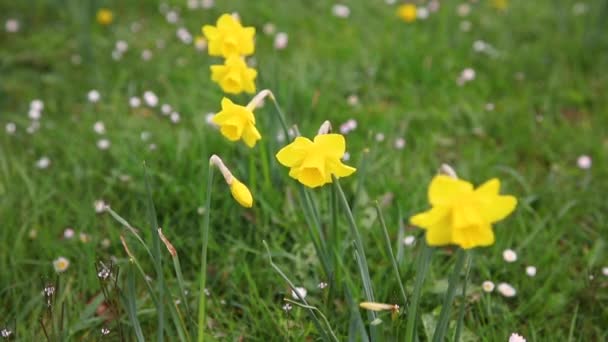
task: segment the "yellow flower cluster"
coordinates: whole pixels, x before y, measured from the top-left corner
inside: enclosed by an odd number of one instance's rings
[[[211,66],[212,80],[220,85],[220,86],[225,93],[238,94],[242,92],[255,93],[255,79],[257,76],[257,72],[254,68],[249,68],[245,62],[244,57],[253,54],[255,50],[254,41],[255,31],[255,27],[243,27],[239,21],[229,14],[223,14],[217,21],[216,26],[206,25],[202,27],[202,31],[208,42],[208,51],[210,56],[219,56],[225,58],[224,64]]]

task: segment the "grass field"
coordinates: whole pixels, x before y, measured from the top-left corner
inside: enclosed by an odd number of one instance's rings
[[[502,192],[518,197],[517,210],[495,228],[496,244],[472,250],[465,299],[457,288],[447,338],[452,341],[460,312],[464,314],[461,341],[507,341],[513,332],[531,341],[604,341],[608,339],[608,200],[608,70],[607,1],[505,1],[505,9],[495,7],[503,1],[442,1],[437,12],[429,2],[416,2],[429,16],[407,23],[396,15],[397,7],[382,0],[344,0],[349,16],[336,16],[333,1],[216,0],[211,8],[201,8],[201,2],[173,1],[30,0],[0,2],[0,173],[0,328],[12,332],[8,339],[22,341],[53,341],[138,340],[138,326],[145,340],[196,340],[198,317],[201,256],[209,157],[217,153],[253,194],[254,206],[248,210],[236,204],[218,173],[213,181],[207,263],[205,340],[270,341],[323,339],[323,335],[307,310],[283,299],[292,299],[290,287],[269,262],[265,241],[275,263],[295,285],[307,288],[306,301],[324,314],[338,340],[403,341],[425,233],[409,224],[409,216],[427,209],[427,186],[442,163],[448,163],[464,178],[477,185],[497,176],[502,182]],[[215,23],[220,14],[238,12],[244,25],[256,27],[255,54],[249,61],[258,70],[257,90],[271,89],[290,126],[296,124],[302,135],[312,137],[325,119],[336,129],[354,127],[346,136],[349,165],[359,168],[354,175],[340,180],[351,206],[362,239],[376,302],[401,305],[401,312],[394,320],[388,311],[372,314],[357,305],[367,299],[346,215],[333,209],[332,185],[310,190],[329,247],[334,273],[328,278],[310,236],[310,218],[298,196],[300,187],[274,156],[287,142],[279,136],[282,129],[270,99],[255,112],[262,139],[253,149],[227,140],[208,121],[208,113],[218,112],[223,95],[243,105],[254,95],[225,95],[210,78],[209,66],[222,61],[194,47],[202,25]],[[420,340],[432,340],[457,248],[435,248],[422,292],[415,331]],[[97,212],[95,203],[102,200],[138,230],[153,256],[109,212]],[[184,280],[176,278],[172,257],[158,240],[157,225],[176,248]],[[381,206],[400,276],[396,278],[374,202]],[[512,284],[517,295],[510,297],[482,290],[483,281]],[[99,262],[110,265],[119,290],[98,278]],[[120,243],[121,233],[149,280],[145,280]],[[112,10],[113,21],[103,26],[94,18],[101,7]],[[52,262],[61,256],[70,261],[67,270],[57,274]],[[275,48],[276,32],[288,34],[287,47]],[[502,258],[507,248],[517,252],[517,261],[509,263]],[[184,322],[186,338],[180,337],[175,312]],[[57,287],[54,296],[40,295],[47,284]],[[402,301],[400,283],[409,302]],[[534,265],[534,277],[526,272]]]

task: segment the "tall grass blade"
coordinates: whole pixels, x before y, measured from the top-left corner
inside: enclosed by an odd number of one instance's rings
[[[390,239],[382,211],[377,201],[376,200],[375,205],[380,223],[383,230],[384,239],[386,250],[390,257],[393,269],[399,285],[400,291],[401,297],[402,295],[403,306],[407,307],[407,297],[403,283],[401,277],[399,270],[397,261],[393,252]]]
[[[433,336],[433,342],[443,342],[448,329],[451,308],[459,281],[460,275],[468,253],[462,249],[459,248],[456,254],[456,262],[453,270],[449,278],[448,288],[445,294],[440,314],[435,332]]]
[[[165,321],[164,308],[164,296],[165,282],[162,264],[161,242],[157,232],[158,227],[156,212],[152,197],[151,183],[146,165],[144,161],[144,175],[146,188],[147,206],[147,213],[150,226],[153,243],[152,253],[154,258],[153,261],[156,269],[158,285],[157,284],[158,300],[157,312],[158,318],[158,325],[157,329],[158,333],[158,342],[163,342],[164,340]]]
[[[418,319],[418,309],[423,285],[430,265],[433,249],[424,242],[423,241],[420,253],[417,259],[416,270],[416,275],[413,293],[411,297],[411,301],[408,309],[408,313],[406,325],[406,331],[405,342],[413,342],[417,340],[416,330],[416,326]]]
[[[208,235],[209,236],[211,197],[214,172],[213,171],[213,167],[210,163],[208,169],[207,184],[205,202],[205,216],[201,232],[202,245],[201,252],[201,261],[199,302],[198,325],[198,342],[204,342],[205,313],[205,289],[206,283],[207,261]]]
[[[464,322],[464,317],[466,306],[466,295],[468,280],[472,264],[473,257],[472,253],[467,253],[465,271],[465,276],[463,281],[462,292],[462,296],[463,302],[459,309],[459,313],[453,341],[457,342],[460,340],[460,336],[462,331],[462,327]]]
[[[297,291],[295,286],[290,280],[274,262],[273,262],[269,247],[265,241],[263,241],[264,246],[265,246],[271,267],[278,273],[289,286],[292,291],[298,298],[303,303],[307,306],[310,306],[306,300],[300,295],[299,291]],[[319,332],[326,341],[331,340],[330,336],[336,336],[328,325],[330,332],[328,333],[323,326],[319,319],[313,310],[309,308],[307,308],[308,313],[316,327]],[[336,338],[334,341],[338,341]]]

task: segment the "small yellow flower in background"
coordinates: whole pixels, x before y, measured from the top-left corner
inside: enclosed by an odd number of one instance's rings
[[[212,80],[219,84],[223,91],[227,93],[238,94],[244,91],[248,93],[254,93],[256,89],[254,82],[258,72],[254,69],[247,66],[242,57],[234,56],[227,59],[223,65],[211,65]]]
[[[233,175],[229,169],[225,165],[219,156],[213,154],[210,158],[210,163],[218,168],[230,188],[231,194],[236,201],[242,206],[250,209],[253,205],[253,198],[251,193],[247,186],[246,186],[235,177]]]
[[[503,219],[513,212],[517,204],[517,199],[512,196],[499,195],[500,183],[498,179],[489,180],[475,190],[471,183],[445,175],[437,175],[432,180],[428,190],[428,196],[432,209],[409,218],[412,224],[427,230],[426,235],[427,243],[432,246],[440,246],[452,244],[458,245],[464,249],[468,249],[480,246],[488,246],[493,244],[495,239],[491,224]]]
[[[255,49],[254,45],[255,27],[243,27],[239,21],[229,14],[223,14],[217,21],[216,26],[207,25],[203,26],[202,31],[208,41],[209,45],[208,51],[211,56],[222,56],[226,58],[234,56],[247,56],[253,54]]]
[[[70,264],[69,260],[67,258],[63,257],[59,257],[53,261],[53,265],[56,272],[61,273],[67,270]]]
[[[499,10],[503,11],[507,9],[508,7],[508,0],[493,0],[492,2],[492,6]]]
[[[229,99],[224,97],[221,102],[222,110],[212,118],[212,122],[219,126],[222,134],[231,141],[243,140],[247,146],[251,148],[255,146],[256,142],[262,138],[255,126],[255,118],[251,108],[235,104]]]
[[[113,12],[108,9],[104,8],[102,8],[98,10],[96,17],[98,23],[105,26],[111,24],[113,20]]]
[[[318,187],[332,182],[332,175],[338,178],[348,176],[355,172],[355,168],[343,164],[340,159],[345,155],[345,140],[343,136],[339,134],[322,134],[316,136],[313,141],[304,137],[298,137],[290,144],[281,149],[275,156],[281,164],[290,168],[289,176],[297,180],[301,183],[311,188]]]
[[[416,19],[417,10],[416,5],[412,4],[403,4],[397,8],[397,15],[404,21],[409,23],[415,21]]]

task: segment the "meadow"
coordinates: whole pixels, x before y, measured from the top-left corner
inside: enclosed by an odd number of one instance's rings
[[[414,14],[397,10],[405,2],[380,0],[306,1],[237,0],[193,1],[28,0],[0,2],[0,294],[0,341],[215,341],[346,341],[608,341],[608,181],[608,70],[607,1],[520,1],[414,1]],[[493,226],[495,242],[465,250],[458,242],[429,247],[425,230],[410,218],[429,209],[429,186],[440,171],[478,185],[497,177],[501,193],[518,199],[514,212]],[[210,66],[222,64],[223,58],[209,55],[209,40],[200,30],[227,13],[236,13],[243,26],[255,28],[255,49],[245,60],[256,71],[255,92],[231,94],[213,81]],[[357,171],[316,188],[300,184],[276,155],[299,134],[312,139],[328,119],[333,136],[342,135],[347,143],[339,158]],[[243,106],[264,88],[273,93],[252,107],[261,138],[252,149],[241,141],[231,142],[213,121],[226,97]],[[210,160],[215,153],[254,196],[250,209],[243,189],[236,190]]]

